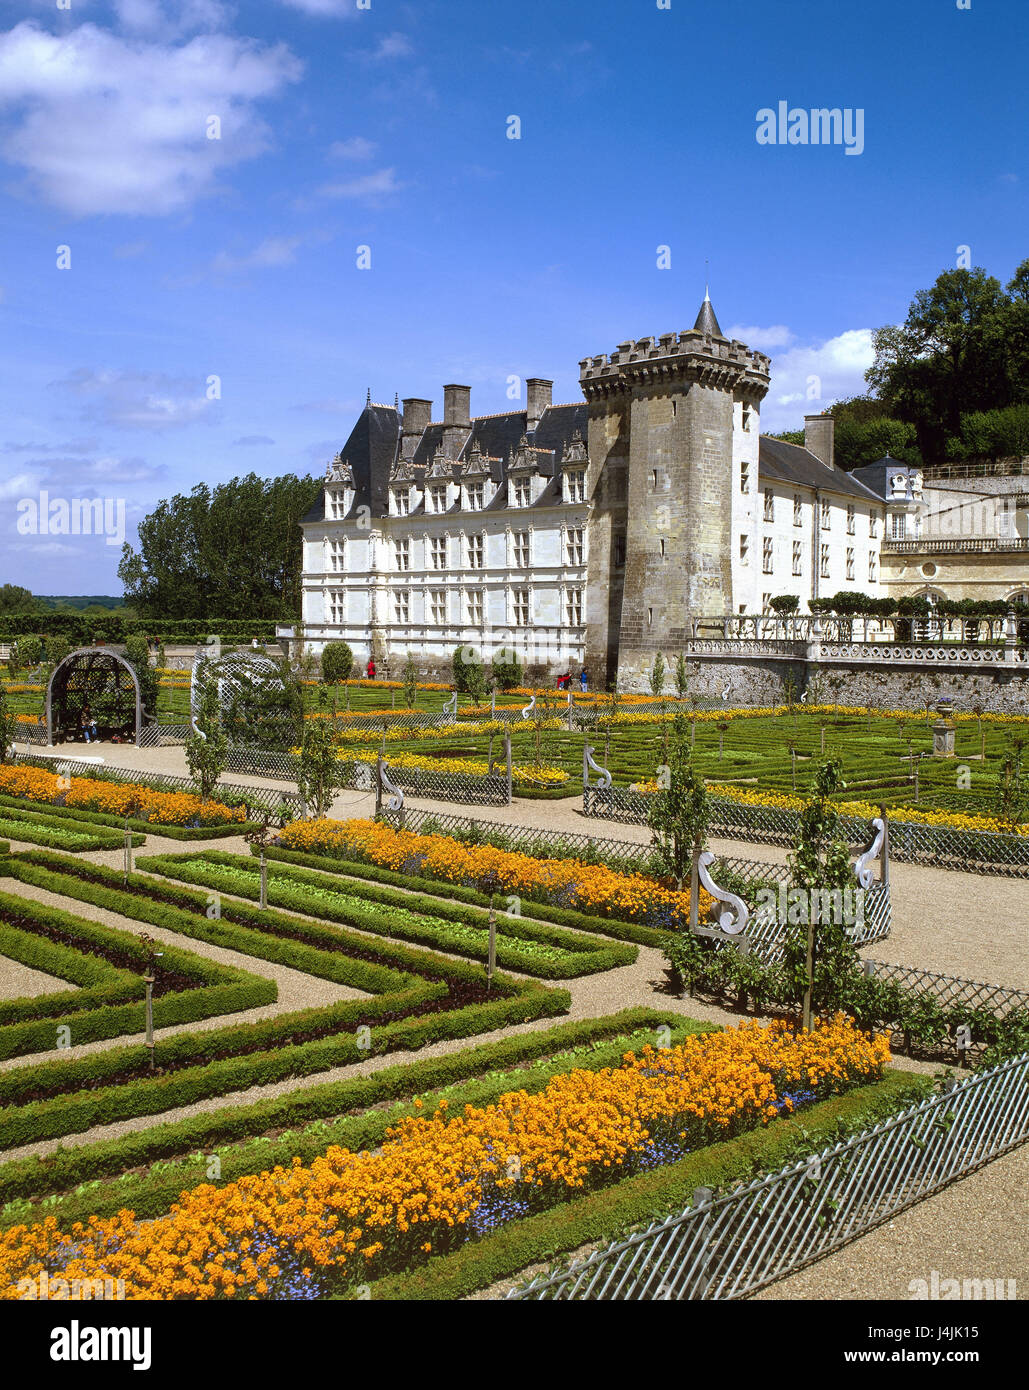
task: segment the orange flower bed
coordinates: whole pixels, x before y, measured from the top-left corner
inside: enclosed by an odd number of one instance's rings
[[[794,1109],[795,1097],[807,1103],[880,1078],[889,1059],[888,1041],[861,1032],[842,1015],[803,1034],[782,1023],[761,1026],[751,1021],[718,1033],[690,1037],[675,1048],[626,1053],[621,1066],[559,1074],[539,1093],[509,1091],[491,1105],[450,1116],[445,1098],[432,1116],[404,1118],[376,1150],[351,1151],[335,1145],[313,1162],[246,1176],[224,1185],[200,1184],[157,1220],[138,1221],[130,1210],[60,1231],[54,1216],[32,1226],[14,1226],[0,1236],[0,1298],[32,1297],[44,1269],[49,1274],[49,1297],[68,1297],[67,1280],[121,1280],[130,1300],[312,1298],[422,1263],[432,1253],[446,1253],[513,1220],[769,1122]]]
[[[64,805],[80,809],[123,816],[136,804],[135,818],[159,824],[184,825],[213,825],[242,822],[246,817],[245,807],[228,807],[212,800],[205,802],[192,793],[156,791],[136,783],[110,782],[78,777],[61,777],[38,767],[0,767],[0,793],[46,804]]]
[[[525,853],[503,850],[487,845],[466,845],[446,835],[421,835],[361,819],[342,821],[324,819],[292,822],[279,833],[279,843],[285,848],[367,861],[397,871],[478,887],[484,891],[516,895],[552,902],[590,914],[672,929],[689,920],[689,894],[662,887],[655,879],[642,874],[622,874],[606,866],[569,859],[541,859]],[[700,913],[706,917],[713,900],[701,889]]]

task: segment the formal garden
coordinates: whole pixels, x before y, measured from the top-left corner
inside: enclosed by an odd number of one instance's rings
[[[686,696],[568,695],[515,685],[489,692],[370,681],[304,682],[243,652],[243,664],[212,665],[197,678],[156,670],[155,707],[184,724],[181,776],[126,768],[106,745],[102,767],[36,746],[0,761],[0,964],[35,972],[33,994],[0,993],[0,1289],[3,1297],[75,1297],[108,1281],[114,1296],[148,1299],[455,1299],[496,1287],[517,1297],[561,1296],[569,1257],[745,1197],[754,1182],[792,1183],[797,1165],[842,1143],[863,1146],[898,1123],[930,1126],[920,1187],[878,1185],[897,1209],[1013,1141],[1009,1090],[1029,1044],[1029,995],[1010,980],[989,984],[877,959],[891,932],[890,839],[907,815],[1018,834],[1023,823],[1022,722],[963,711],[877,711],[788,701],[775,710],[701,709]],[[643,839],[622,840],[596,816],[567,831],[532,826],[539,794],[580,794],[586,788],[638,798]],[[708,850],[733,797],[790,812],[786,862]],[[801,1221],[776,1267],[748,1264],[748,1289],[811,1257],[810,1230],[827,1250],[847,1237],[833,1217]],[[974,1160],[937,1114],[972,1087],[994,1088]],[[508,772],[527,826],[485,820],[468,788]],[[39,689],[10,677],[3,692],[9,740],[38,710]],[[360,787],[362,767],[379,806],[345,817],[332,804],[341,787]],[[228,775],[234,750],[289,758],[269,775]],[[443,765],[450,795],[420,800],[406,776]],[[836,1188],[790,1194],[801,1213],[836,1211]],[[953,726],[955,759],[928,758],[940,720]],[[884,1217],[874,1203],[847,1216],[866,1228]],[[543,1263],[553,1271],[541,1284],[520,1274]],[[693,1283],[680,1297],[719,1296]]]

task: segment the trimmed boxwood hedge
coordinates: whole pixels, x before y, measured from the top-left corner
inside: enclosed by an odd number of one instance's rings
[[[0,919],[0,952],[34,968],[84,986],[76,990],[0,1002],[0,1059],[55,1049],[58,1028],[68,1027],[72,1046],[143,1030],[144,1020],[146,949],[135,936],[24,898],[0,893],[0,918],[13,913],[18,925]],[[153,1014],[155,1027],[165,1027],[251,1008],[276,1001],[278,988],[273,981],[208,960],[174,947],[164,946],[162,971],[197,982],[197,988],[177,988],[154,997]],[[140,973],[109,963],[104,954],[134,961]],[[58,933],[59,942],[35,933],[34,926],[42,933]]]
[[[370,864],[272,847],[267,847],[266,858],[341,875],[373,881],[488,908],[491,896],[476,889],[442,880],[407,875]],[[522,916],[642,945],[662,948],[673,933],[639,924],[591,915],[526,898],[521,898]],[[259,848],[251,846],[251,853],[259,856]]]
[[[418,1270],[390,1275],[367,1286],[372,1300],[415,1300],[454,1301],[587,1244],[611,1242],[630,1229],[686,1208],[696,1187],[725,1188],[749,1180],[761,1172],[771,1172],[806,1153],[815,1152],[843,1137],[878,1123],[931,1091],[932,1079],[889,1070],[883,1080],[828,1099],[764,1127],[705,1147],[673,1164],[644,1173],[506,1225],[480,1241],[470,1242],[448,1255],[432,1257]]]
[[[281,914],[231,902],[220,919],[210,920],[203,914],[208,899],[185,889],[168,890],[192,912],[145,897],[162,893],[165,886],[140,875],[130,875],[130,893],[106,885],[121,874],[44,851],[10,858],[6,871],[14,877],[249,954],[271,958],[360,989],[386,991],[376,998],[351,1001],[259,1023],[162,1039],[156,1056],[161,1069],[179,1068],[150,1075],[146,1047],[114,1049],[74,1061],[49,1063],[0,1074],[0,1103],[16,1107],[0,1117],[0,1147],[13,1147],[137,1115],[150,1114],[204,1098],[362,1061],[378,1053],[425,1046],[446,1038],[463,1037],[568,1011],[569,993],[497,974],[492,983],[497,998],[477,1002],[484,992],[483,971],[465,963]],[[381,1020],[362,1047],[353,1031]],[[473,1001],[450,1009],[440,1007],[449,996]],[[43,863],[74,869],[74,874],[41,867]],[[303,944],[299,937],[324,943],[324,949]],[[268,936],[277,927],[285,940]]]
[[[255,822],[237,822],[214,826],[188,827],[129,818],[129,829],[144,837],[133,844],[143,844],[147,833],[183,840],[205,840],[245,834],[258,827]],[[113,814],[90,811],[82,808],[63,806],[0,795],[0,805],[24,810],[37,809],[50,816],[123,830],[126,819]]]
[[[415,1096],[430,1102],[443,1086],[451,1107],[489,1104],[513,1087],[537,1092],[555,1075],[580,1067],[591,1070],[619,1064],[627,1036],[666,1025],[673,1045],[689,1034],[717,1031],[717,1026],[669,1013],[634,1008],[606,1018],[579,1021],[333,1083],[321,1085],[246,1107],[228,1109],[90,1146],[61,1151],[46,1158],[19,1159],[0,1168],[0,1204],[16,1203],[0,1211],[0,1229],[30,1218],[37,1209],[16,1199],[65,1192],[60,1201],[47,1203],[46,1211],[64,1222],[117,1213],[125,1205],[144,1218],[162,1214],[187,1188],[206,1181],[209,1152],[217,1145],[233,1145],[227,1153],[220,1149],[221,1183],[291,1161],[295,1155],[307,1163],[334,1143],[356,1150],[378,1146],[388,1128],[404,1116],[427,1113],[413,1104]],[[576,1055],[512,1074],[512,1067],[575,1047]],[[308,1127],[271,1138],[256,1136],[299,1123]],[[166,1167],[160,1160],[186,1154],[192,1155]],[[146,1163],[156,1165],[143,1173],[125,1172]],[[74,1184],[89,1182],[86,1191],[68,1191]],[[374,1108],[393,1101],[389,1109]]]
[[[71,852],[116,849],[124,843],[123,837],[105,828],[95,828],[91,831],[81,824],[68,824],[59,817],[50,815],[46,808],[26,807],[0,809],[0,829],[17,842],[46,846]],[[134,846],[143,844],[144,836],[133,833],[132,840]]]
[[[488,957],[488,912],[480,908],[451,905],[434,896],[412,894],[345,880],[335,875],[275,863],[268,865],[268,897],[282,908],[352,925],[382,935],[411,940],[479,961]],[[638,953],[634,946],[619,945],[501,913],[497,917],[496,959],[501,966],[541,978],[558,979],[576,977],[634,963]],[[241,897],[258,899],[260,886],[219,881],[218,868],[239,869],[252,875],[255,871],[253,860],[215,850],[192,855],[150,856],[137,860],[137,868]],[[425,915],[438,920],[414,923],[371,910],[366,912],[322,899],[318,893],[326,891],[367,900],[370,904]],[[437,924],[439,917],[483,931],[482,943],[471,942]],[[518,948],[518,939],[539,943],[561,952],[561,959],[549,959]]]

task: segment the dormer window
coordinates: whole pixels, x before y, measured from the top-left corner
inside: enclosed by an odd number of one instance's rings
[[[482,482],[467,484],[467,492],[468,506],[469,510],[483,510],[485,499],[485,488]]]
[[[432,483],[429,488],[430,507],[433,513],[444,513],[447,509],[447,483]]]
[[[345,517],[348,510],[348,499],[346,489],[335,487],[327,489],[326,495],[328,520],[341,520]]]
[[[406,487],[395,489],[396,514],[402,516],[406,516],[410,514],[410,489]]]
[[[530,475],[518,475],[513,480],[513,501],[515,507],[528,507],[532,500],[532,488]]]
[[[585,481],[586,477],[585,470],[579,469],[570,469],[565,472],[567,499],[568,503],[581,503],[585,501]]]

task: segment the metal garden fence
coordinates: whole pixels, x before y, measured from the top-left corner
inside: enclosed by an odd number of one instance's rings
[[[902,821],[891,817],[891,853],[898,860],[964,871],[1003,876],[1029,877],[1029,836],[994,833]],[[747,805],[714,795],[708,799],[712,813],[709,830],[713,836],[792,847],[797,837],[799,813],[785,808]],[[648,795],[613,786],[589,785],[584,788],[583,811],[586,816],[628,824],[646,824],[650,801]],[[860,817],[840,816],[840,831],[853,849],[867,836],[867,821]]]
[[[556,1272],[543,1275],[506,1295],[515,1300],[670,1301],[739,1299],[835,1250],[1029,1139],[1029,1053],[958,1083],[946,1083],[943,1090],[869,1130],[719,1196],[698,1188],[691,1206]]]

